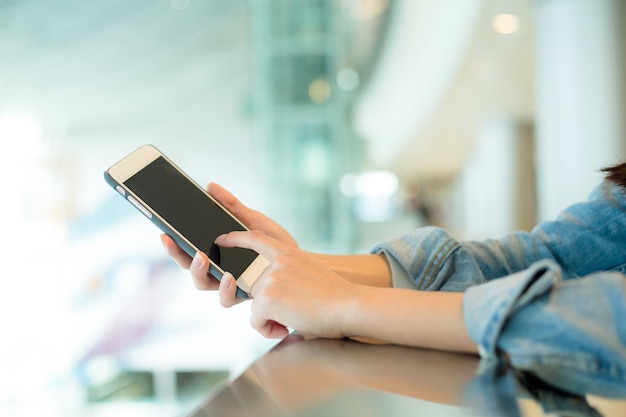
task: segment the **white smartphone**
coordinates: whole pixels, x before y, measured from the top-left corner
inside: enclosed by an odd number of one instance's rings
[[[168,158],[152,145],[143,145],[107,169],[104,174],[106,181],[122,196],[158,227],[164,233],[168,235],[187,253],[193,257],[198,250],[208,255],[210,261],[209,272],[219,280],[226,271],[234,275],[237,282],[237,296],[247,298],[253,284],[269,263],[266,259],[250,249],[220,247],[214,243],[216,237],[227,232],[248,230],[245,225],[229,212]]]

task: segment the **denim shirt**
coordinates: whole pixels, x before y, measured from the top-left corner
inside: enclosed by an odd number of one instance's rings
[[[592,376],[599,389],[626,383],[626,253],[626,191],[605,180],[590,195],[587,201],[570,206],[554,220],[539,224],[531,232],[515,232],[501,238],[482,241],[458,241],[443,229],[432,227],[420,228],[395,239],[377,244],[371,251],[386,255],[391,267],[394,286],[422,290],[464,291],[463,312],[470,338],[479,345],[481,357],[505,360],[514,367],[535,372],[556,382]]]

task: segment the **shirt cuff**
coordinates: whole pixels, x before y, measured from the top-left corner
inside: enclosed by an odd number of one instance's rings
[[[478,344],[481,357],[497,357],[497,341],[508,319],[515,311],[550,289],[561,280],[561,269],[554,261],[544,260],[536,263],[526,270],[484,284],[471,287],[465,292],[463,306],[464,315],[468,331],[472,340]]]
[[[405,287],[422,290],[442,290],[447,277],[441,277],[440,272],[443,267],[448,264],[451,255],[461,245],[453,239],[447,231],[436,227],[428,226],[413,230],[399,237],[378,243],[371,249],[369,253],[384,253],[392,268],[392,272],[403,276],[396,281],[403,286],[408,285],[405,281],[407,277],[411,282],[410,286]]]
[[[383,254],[387,260],[388,263],[391,270],[392,284],[393,288],[417,289],[416,285],[414,284],[406,270],[394,257],[389,255],[385,250],[380,250],[375,253]]]

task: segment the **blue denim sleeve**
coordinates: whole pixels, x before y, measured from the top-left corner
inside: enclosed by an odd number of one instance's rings
[[[584,276],[597,271],[616,270],[626,272],[626,192],[613,184],[605,181],[591,193],[587,201],[570,206],[554,220],[541,223],[530,232],[515,232],[498,239],[462,242],[463,247],[477,263],[486,280],[506,276],[525,269],[535,262],[545,259],[551,259],[561,266],[564,279]]]
[[[463,310],[470,337],[478,344],[481,357],[503,359],[516,368],[530,371],[547,380],[556,383],[593,378],[598,386],[614,387],[626,384],[626,301],[626,275],[616,272],[600,272],[577,279],[563,280],[562,269],[552,261],[541,261],[527,269],[508,277],[470,288],[465,292]]]
[[[458,241],[448,232],[440,228],[428,227],[417,229],[397,238],[377,244],[372,248],[372,252],[384,254],[390,263],[394,286],[414,288],[423,290],[462,291],[473,285],[480,284],[525,270],[538,261],[546,259],[560,264],[565,279],[583,276],[598,271],[614,270],[626,272],[626,193],[606,181],[591,193],[588,201],[574,205],[565,210],[556,220],[542,223],[529,232],[515,232],[501,238],[482,241]]]
[[[456,240],[445,230],[434,227],[426,227],[417,229],[395,239],[377,244],[372,248],[372,252],[385,254],[391,268],[393,284],[394,287],[408,288],[416,288],[420,290],[463,291],[469,286],[485,282],[485,278],[476,261],[469,252],[463,249],[460,243]]]

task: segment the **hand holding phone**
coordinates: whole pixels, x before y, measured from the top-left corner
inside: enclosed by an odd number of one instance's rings
[[[250,249],[238,248],[221,248],[213,242],[219,235],[233,231],[243,231],[248,230],[246,226],[211,196],[168,158],[152,145],[143,145],[113,165],[105,171],[105,179],[114,189],[178,244],[184,251],[192,257],[199,251],[208,255],[210,262],[209,271],[215,278],[220,279],[226,270],[236,277],[238,297],[247,298],[250,288],[269,263],[266,259]]]

